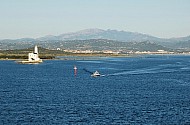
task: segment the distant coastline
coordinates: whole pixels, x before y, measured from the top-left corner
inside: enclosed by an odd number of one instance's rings
[[[41,55],[40,58],[44,60],[82,60],[80,59],[84,60],[95,59],[107,57],[133,57],[153,55],[161,55],[165,56],[169,55],[173,56],[171,55],[175,56],[179,55],[190,56],[190,54],[188,53],[176,53],[174,54],[66,54],[50,55]],[[16,60],[14,61],[23,60],[27,60],[27,56],[19,55],[19,54],[17,55],[0,55],[0,60]]]
[[[59,57],[65,57],[65,59],[66,60],[67,60],[66,58],[69,57],[69,58],[72,57],[128,57],[133,55],[125,54],[116,54],[118,55],[112,54],[57,54],[51,55],[43,54],[45,55],[40,55],[39,57],[44,60],[50,60],[59,59]],[[23,54],[19,55],[19,54],[14,55],[10,54],[11,55],[7,54],[5,55],[0,55],[0,60],[27,60],[28,56],[26,55],[21,55]]]

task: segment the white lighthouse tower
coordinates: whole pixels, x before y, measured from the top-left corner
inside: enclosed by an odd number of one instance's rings
[[[34,54],[38,54],[38,51],[37,44],[34,49]]]

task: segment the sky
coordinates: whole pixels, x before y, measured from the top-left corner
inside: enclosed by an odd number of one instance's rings
[[[69,32],[73,32],[86,29],[93,28],[97,28],[106,30],[108,29],[119,30],[142,33],[152,35],[161,38],[183,37],[190,35],[190,0],[0,0],[0,39],[7,39],[30,38],[35,38],[42,37],[48,35],[58,35]]]

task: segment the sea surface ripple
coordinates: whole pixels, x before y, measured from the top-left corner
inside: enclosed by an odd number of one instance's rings
[[[46,60],[42,63],[37,65],[26,65],[18,64],[13,61],[0,61],[0,124],[4,125],[8,124],[15,125],[24,125],[28,124],[33,125],[38,125],[65,124],[72,125],[77,124],[87,125],[91,124],[96,125],[105,125],[148,124],[157,125],[190,124],[190,56],[145,56],[141,57],[119,58],[104,58],[89,60]],[[97,70],[101,73],[101,77],[91,77],[91,72],[97,71]],[[75,64],[77,67],[77,71],[73,70]]]

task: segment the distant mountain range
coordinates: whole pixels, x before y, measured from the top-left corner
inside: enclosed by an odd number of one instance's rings
[[[185,37],[173,38],[168,39],[160,38],[153,36],[145,34],[134,32],[120,31],[116,30],[112,30],[108,29],[109,30],[95,29],[87,29],[76,32],[68,33],[67,33],[56,36],[51,35],[38,38],[37,40],[43,41],[56,40],[78,40],[97,39],[104,39],[120,41],[125,42],[140,42],[149,41],[154,42],[163,46],[174,49],[189,49],[190,47],[190,36]]]
[[[35,39],[29,38],[25,38],[13,40],[6,39],[4,40],[0,40],[0,48],[3,49],[4,44],[7,44],[7,48],[5,49],[11,49],[15,47],[12,47],[21,44],[26,47],[28,43],[32,44],[36,44],[47,43],[52,45],[52,43],[64,41],[80,41],[78,42],[84,41],[89,42],[89,40],[94,41],[94,39],[98,39],[111,40],[115,42],[119,42],[136,43],[144,42],[149,41],[146,43],[154,43],[158,45],[160,45],[166,48],[175,49],[179,49],[190,50],[190,36],[185,37],[175,38],[166,39],[160,38],[145,34],[140,33],[123,31],[113,30],[107,29],[109,30],[95,29],[84,29],[86,30],[77,31],[79,32],[66,33],[56,36],[50,35],[42,37]],[[55,46],[58,47],[60,46]]]
[[[168,42],[173,41],[185,41],[190,40],[190,36],[185,37],[173,38],[168,39],[160,38],[153,36],[145,34],[134,32],[120,31],[116,30],[112,30],[108,29],[109,30],[95,29],[87,29],[83,30],[75,32],[67,33],[56,36],[50,35],[38,38],[36,39],[39,40],[43,40],[41,41],[48,40],[78,40],[95,39],[107,39],[120,41],[129,42],[133,42],[133,41],[138,42],[147,41],[145,40],[154,41],[164,41]]]
[[[149,40],[161,41],[161,39],[159,38],[144,34],[132,32],[120,31],[115,30],[111,30],[93,29],[85,29],[87,30],[82,30],[77,32],[61,34],[62,35],[54,36],[50,35],[36,39],[39,40],[45,41],[48,40],[78,40],[95,39],[105,39],[121,41],[126,42],[130,42],[134,41],[137,42]]]

